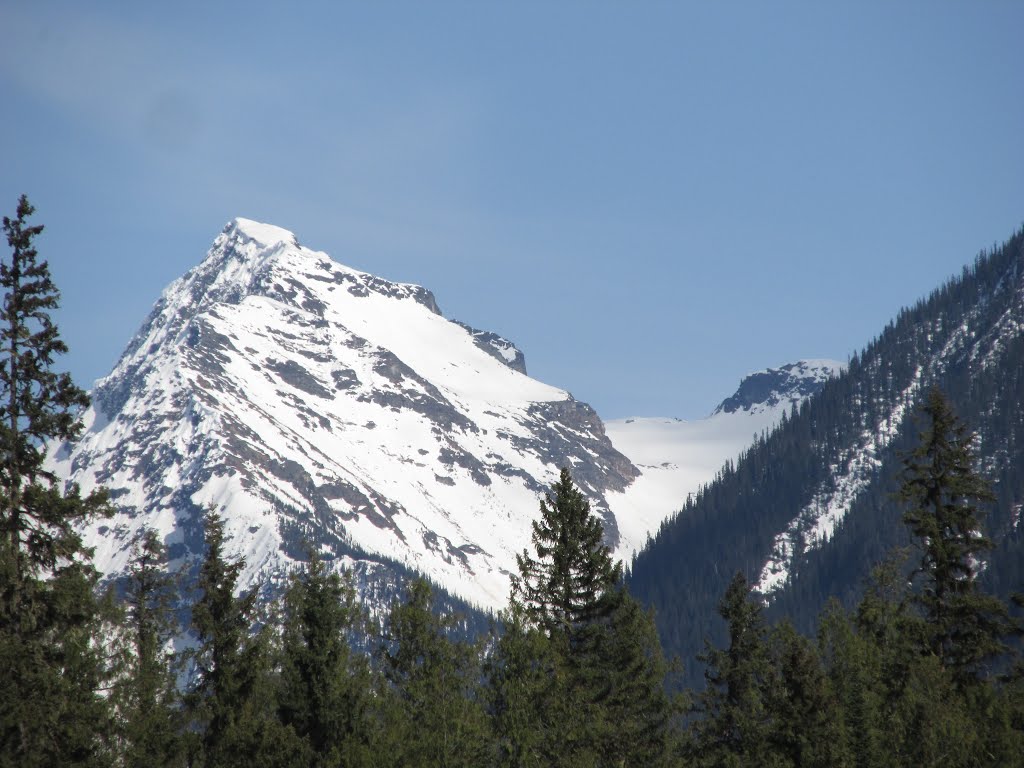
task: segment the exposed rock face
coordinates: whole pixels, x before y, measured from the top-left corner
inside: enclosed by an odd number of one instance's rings
[[[628,487],[639,471],[611,445],[595,412],[566,392],[526,377],[524,355],[507,339],[444,319],[431,292],[350,269],[302,246],[287,231],[240,218],[227,225],[202,263],[166,289],[110,375],[96,383],[83,437],[73,445],[53,446],[49,462],[58,475],[83,487],[107,486],[118,509],[116,517],[84,532],[102,571],[113,577],[125,569],[132,542],[146,526],[159,530],[180,567],[190,567],[201,549],[200,511],[212,504],[225,516],[234,554],[247,558],[242,586],[282,579],[308,543],[362,573],[367,591],[406,568],[425,574],[454,594],[483,607],[503,606],[516,553],[527,547],[540,496],[567,465],[605,521],[609,542],[627,553],[643,541],[623,541],[605,494]]]
[[[796,404],[820,390],[826,380],[838,374],[842,368],[838,362],[827,360],[810,360],[787,364],[778,368],[752,373],[744,378],[736,392],[717,407],[713,413],[733,413],[739,411],[757,412],[761,410],[776,408],[779,404],[791,405]]]
[[[492,332],[478,330],[464,323],[455,321],[469,332],[474,342],[479,348],[520,373],[527,374],[524,354],[510,341]]]

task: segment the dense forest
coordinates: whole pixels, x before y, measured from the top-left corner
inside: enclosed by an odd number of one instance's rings
[[[33,208],[23,196],[15,218],[2,220],[12,254],[0,267],[0,456],[0,766],[833,766],[1024,765],[1024,664],[1012,642],[1022,632],[1007,603],[987,592],[985,575],[994,545],[983,533],[982,510],[1002,501],[976,467],[975,438],[939,389],[931,389],[921,409],[921,432],[902,456],[896,504],[915,554],[887,552],[854,608],[828,602],[812,638],[785,621],[771,625],[742,572],[730,573],[713,601],[726,633],[684,665],[702,668],[706,685],[698,692],[679,691],[680,663],[666,659],[652,617],[631,594],[604,541],[601,523],[566,469],[541,502],[530,549],[520,554],[508,604],[489,633],[467,640],[457,614],[439,607],[428,583],[417,580],[376,620],[358,604],[350,579],[313,547],[269,615],[257,614],[256,593],[236,590],[244,562],[225,557],[225,522],[211,509],[204,518],[204,550],[183,628],[173,608],[185,587],[168,568],[166,549],[153,531],[138,540],[130,571],[119,592],[103,588],[75,526],[110,512],[107,496],[56,486],[42,463],[47,441],[74,438],[86,394],[52,366],[65,348],[49,315],[60,297],[32,242],[42,227],[27,223]]]
[[[772,621],[788,617],[801,632],[814,633],[823,608],[833,598],[852,611],[863,595],[872,569],[895,548],[911,546],[913,538],[901,519],[903,507],[893,499],[901,484],[902,458],[915,446],[921,429],[920,412],[930,388],[939,387],[977,436],[978,468],[993,487],[996,497],[981,504],[980,516],[997,546],[987,554],[982,580],[986,589],[1006,600],[1024,585],[1024,528],[1019,523],[1024,493],[1024,411],[1024,333],[1024,230],[980,256],[958,276],[897,317],[859,354],[853,356],[843,374],[826,382],[822,390],[785,417],[773,433],[757,436],[752,445],[665,523],[633,564],[628,585],[642,602],[655,608],[665,650],[688,658],[701,650],[707,637],[721,643],[726,627],[715,615],[714,606],[738,570],[755,583],[772,551],[776,536],[803,511],[814,512],[815,502],[836,491],[837,480],[858,460],[871,467],[840,524],[828,539],[793,553],[785,587],[771,595],[766,612]],[[699,676],[692,669],[687,682],[699,684]]]

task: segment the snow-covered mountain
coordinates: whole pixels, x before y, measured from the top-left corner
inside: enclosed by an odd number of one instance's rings
[[[622,491],[611,491],[608,495],[609,505],[620,514],[620,530],[628,530],[630,541],[645,540],[647,533],[655,531],[668,514],[679,509],[686,500],[712,479],[727,461],[736,459],[758,434],[770,431],[791,408],[819,390],[827,380],[842,370],[842,364],[832,360],[804,360],[771,369],[755,372],[744,377],[735,393],[721,402],[707,418],[691,421],[664,417],[619,419],[606,422],[606,431],[614,446],[631,460],[641,471],[641,476]]]
[[[81,439],[52,449],[50,466],[63,480],[109,488],[118,514],[84,531],[101,572],[113,577],[125,570],[133,543],[146,526],[162,534],[177,567],[188,567],[202,550],[201,512],[210,505],[222,513],[231,539],[229,554],[247,559],[240,586],[279,583],[311,543],[339,565],[355,567],[365,591],[381,590],[399,571],[423,573],[454,595],[483,608],[503,606],[516,554],[528,546],[539,499],[566,465],[602,517],[608,539],[620,557],[629,557],[685,498],[792,403],[816,387],[835,363],[806,363],[752,375],[709,419],[691,424],[653,420],[613,422],[609,434],[595,412],[567,392],[527,377],[524,356],[509,340],[444,318],[431,292],[350,269],[298,243],[292,232],[238,218],[224,229],[201,264],[168,286],[110,374],[96,383]],[[768,375],[771,386],[751,387]]]
[[[158,529],[179,561],[191,560],[202,547],[198,512],[212,504],[226,517],[234,554],[247,557],[244,585],[283,576],[309,540],[329,554],[396,562],[430,577],[455,594],[481,606],[496,607],[505,600],[515,553],[527,546],[540,495],[567,464],[602,515],[612,543],[623,543],[606,494],[626,488],[639,471],[612,446],[596,413],[564,391],[527,377],[522,353],[508,340],[444,319],[430,291],[352,270],[298,243],[291,232],[239,218],[228,225],[201,264],[167,288],[109,376],[97,382],[82,439],[54,450],[51,461],[59,475],[88,489],[101,483],[110,489],[119,514],[86,532],[102,571],[114,575],[125,567],[132,542],[145,525]]]

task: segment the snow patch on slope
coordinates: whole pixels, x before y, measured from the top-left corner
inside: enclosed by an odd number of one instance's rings
[[[966,360],[973,366],[984,368],[993,364],[1004,351],[1008,340],[1024,331],[1024,285],[1014,278],[1004,278],[995,289],[995,294],[1009,290],[1015,293],[1007,311],[989,323],[981,321],[992,302],[992,296],[981,298],[977,305],[949,335],[945,343],[925,369],[917,369],[910,383],[896,398],[890,413],[862,433],[856,443],[842,454],[841,460],[831,467],[831,481],[823,484],[809,502],[774,540],[771,554],[762,569],[755,589],[768,600],[788,582],[795,559],[822,545],[830,539],[860,493],[868,486],[881,463],[878,455],[897,435],[917,398],[949,365]],[[929,341],[946,332],[945,319],[941,317],[923,330]],[[974,328],[987,326],[991,329],[979,339]]]

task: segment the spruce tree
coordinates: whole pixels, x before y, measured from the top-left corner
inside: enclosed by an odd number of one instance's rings
[[[578,636],[578,629],[609,613],[610,606],[603,599],[621,579],[622,563],[613,561],[609,549],[604,543],[602,523],[590,510],[590,505],[573,483],[568,469],[562,468],[559,478],[540,505],[540,519],[533,522],[532,540],[535,556],[525,550],[517,558],[519,577],[513,577],[512,600],[523,607],[530,622],[542,628],[552,637],[559,636],[565,643],[572,643]]]
[[[386,719],[387,731],[384,748],[389,764],[425,768],[473,768],[491,763],[493,746],[485,711],[478,648],[468,642],[454,641],[448,636],[455,623],[454,615],[438,616],[431,589],[423,579],[417,579],[410,585],[406,602],[392,604],[388,619],[384,645],[380,651],[380,659],[391,693]]]
[[[652,612],[646,611],[623,587],[617,586],[614,595],[614,607],[607,622],[595,625],[597,636],[588,673],[593,677],[588,689],[596,693],[594,710],[601,727],[598,732],[599,764],[613,767],[630,765],[659,766],[671,764],[678,745],[677,716],[682,713],[683,701],[679,695],[670,695],[668,689],[677,685],[678,665],[670,662],[664,657]]]
[[[622,564],[614,561],[603,539],[603,527],[566,468],[540,506],[541,518],[533,523],[533,555],[525,550],[517,559],[519,574],[513,581],[506,631],[513,633],[498,649],[511,654],[510,663],[527,673],[530,684],[518,693],[536,696],[531,718],[524,708],[514,709],[515,700],[505,700],[498,723],[506,751],[514,755],[525,755],[522,765],[539,755],[553,766],[642,764],[655,766],[669,759],[676,704],[665,692],[667,665],[651,617],[634,601],[621,584]],[[543,653],[532,665],[521,654],[530,647]],[[515,682],[507,671],[500,678],[508,692],[515,692]],[[531,719],[538,730],[530,733],[524,724]],[[516,711],[519,723],[510,718]]]
[[[255,590],[236,596],[238,579],[245,565],[244,559],[227,561],[224,550],[226,540],[224,520],[210,509],[204,519],[206,552],[200,568],[197,587],[201,594],[192,608],[192,625],[198,645],[190,657],[194,668],[194,682],[186,697],[186,713],[190,719],[189,732],[194,738],[189,746],[190,762],[210,768],[232,768],[239,765],[266,766],[304,765],[302,752],[293,731],[282,726],[275,715],[272,694],[267,633],[255,630]]]
[[[53,371],[55,357],[67,351],[49,314],[58,307],[59,293],[52,280],[47,262],[39,260],[34,241],[44,227],[27,223],[34,207],[22,195],[14,219],[3,217],[3,227],[12,255],[0,264],[0,287],[4,291],[0,314],[0,661],[6,673],[0,679],[0,764],[25,766],[101,762],[107,754],[103,736],[111,726],[108,703],[99,693],[110,672],[97,640],[104,620],[95,593],[98,577],[74,527],[108,511],[105,494],[98,490],[83,498],[77,487],[60,488],[44,466],[46,446],[51,442],[73,439],[81,429],[77,414],[89,403],[86,394],[74,385],[69,375]]]
[[[705,676],[707,687],[698,699],[694,712],[702,717],[693,724],[690,752],[695,764],[703,766],[757,766],[778,764],[779,758],[772,748],[769,696],[774,674],[768,651],[767,634],[760,605],[750,599],[747,581],[742,573],[736,573],[719,605],[719,614],[727,623],[729,643],[727,648],[715,648],[709,645],[700,658],[706,665]]]
[[[166,648],[178,631],[172,608],[177,586],[176,579],[167,572],[166,551],[156,531],[148,528],[137,543],[125,590],[127,654],[123,678],[115,689],[115,701],[118,707],[124,733],[124,765],[142,768],[154,768],[181,764],[182,760],[176,668],[174,655]]]
[[[770,741],[783,760],[795,766],[829,768],[850,763],[838,700],[827,676],[820,656],[815,646],[795,630],[789,621],[783,621],[770,632],[769,646],[775,671],[767,697],[771,725]]]
[[[294,575],[284,598],[284,622],[281,640],[281,678],[278,697],[278,712],[283,724],[292,728],[303,741],[309,755],[308,764],[317,768],[369,765],[375,743],[379,739],[370,669],[366,656],[352,651],[353,642],[363,639],[365,617],[357,602],[350,577],[329,572],[326,565],[316,552],[310,550],[308,567],[301,573]]]
[[[0,315],[0,448],[4,457],[0,471],[0,512],[10,570],[5,586],[5,609],[10,617],[18,614],[27,579],[53,573],[60,565],[83,554],[81,542],[73,526],[106,511],[106,494],[98,491],[83,499],[74,487],[63,493],[54,484],[55,479],[43,466],[47,443],[74,439],[80,432],[79,412],[89,405],[88,395],[71,381],[70,374],[53,372],[54,356],[68,352],[49,313],[58,307],[60,295],[51,278],[47,261],[40,261],[33,241],[43,230],[43,225],[29,225],[27,220],[35,211],[24,195],[19,200],[16,219],[3,218],[3,228],[12,251],[10,262],[0,263],[0,288],[5,290]]]
[[[498,748],[498,764],[504,768],[545,768],[559,764],[559,756],[564,752],[561,738],[565,725],[554,716],[560,681],[564,676],[561,670],[561,661],[548,635],[539,628],[528,623],[521,606],[514,603],[500,617],[501,629],[494,641],[494,652],[488,659],[487,677],[489,682],[490,706]]]
[[[944,667],[952,670],[962,684],[977,676],[981,663],[1002,653],[1007,648],[1001,639],[1010,629],[1006,606],[996,598],[980,593],[977,577],[979,568],[992,545],[982,532],[980,505],[994,498],[986,482],[975,470],[972,446],[974,437],[957,417],[942,392],[936,388],[931,390],[923,409],[926,425],[917,448],[904,459],[904,478],[899,497],[909,505],[903,519],[919,542],[922,552],[921,562],[914,575],[921,586],[914,599],[922,610],[930,631],[929,648]]]

